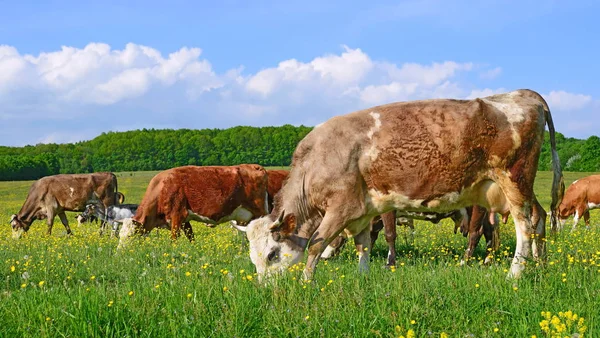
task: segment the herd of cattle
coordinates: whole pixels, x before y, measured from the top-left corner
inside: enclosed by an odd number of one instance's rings
[[[359,270],[368,271],[369,251],[382,228],[389,246],[388,265],[395,265],[396,224],[403,224],[413,229],[413,219],[427,220],[436,223],[445,218],[452,219],[457,230],[470,239],[464,258],[469,259],[483,234],[488,249],[495,250],[499,245],[498,214],[506,224],[508,215],[513,215],[516,231],[516,248],[509,276],[519,277],[528,256],[540,257],[544,254],[546,213],[537,200],[533,188],[545,127],[549,129],[554,172],[550,211],[552,230],[559,230],[567,218],[574,215],[574,227],[582,215],[589,228],[589,210],[600,206],[600,175],[589,176],[572,183],[566,191],[555,145],[555,132],[549,107],[538,93],[527,89],[470,100],[441,99],[394,103],[335,117],[315,127],[298,145],[293,156],[290,170],[266,170],[258,164],[244,164],[236,166],[184,166],[163,171],[152,178],[140,204],[123,204],[125,197],[119,191],[114,173],[101,173],[47,176],[34,182],[19,213],[10,218],[14,238],[18,238],[29,229],[33,221],[46,219],[50,236],[55,216],[59,217],[67,232],[72,234],[65,211],[79,211],[78,222],[100,220],[101,233],[110,225],[114,234],[119,231],[119,248],[135,233],[146,234],[156,228],[170,229],[172,239],[177,239],[182,228],[188,240],[194,240],[194,234],[190,220],[212,226],[229,221],[238,229],[246,233],[250,246],[250,257],[261,278],[280,272],[299,261],[307,249],[308,255],[304,276],[311,279],[319,259],[333,256],[349,236],[353,238],[359,255]]]

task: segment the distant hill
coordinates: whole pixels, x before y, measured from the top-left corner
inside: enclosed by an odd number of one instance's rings
[[[35,146],[15,147],[0,147],[0,180],[27,180],[60,173],[85,173],[101,171],[127,171],[160,170],[183,165],[232,165],[242,163],[258,163],[265,166],[286,166],[290,164],[293,151],[300,140],[310,131],[313,127],[284,125],[279,127],[250,127],[242,126],[225,129],[179,130],[165,129],[161,130],[147,129],[123,132],[112,132],[104,133],[92,140],[69,144],[39,144]],[[584,171],[591,172],[600,171],[600,138],[594,135],[586,140],[566,138],[558,132],[557,137],[557,146],[563,170],[568,171]],[[547,132],[539,163],[539,170],[551,170],[551,158]]]

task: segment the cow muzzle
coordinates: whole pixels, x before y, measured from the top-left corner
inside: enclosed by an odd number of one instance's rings
[[[12,238],[15,239],[20,239],[25,232],[26,231],[22,228],[20,228],[14,229],[13,227],[12,234]]]

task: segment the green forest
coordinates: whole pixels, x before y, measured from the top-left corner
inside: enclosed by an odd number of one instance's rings
[[[0,147],[0,180],[27,180],[60,173],[85,173],[103,171],[136,171],[161,170],[184,165],[232,165],[242,163],[256,163],[266,166],[286,166],[290,164],[292,153],[298,143],[313,127],[285,125],[278,127],[252,127],[242,126],[225,129],[204,129],[200,130],[182,129],[175,130],[169,129],[147,129],[123,132],[112,132],[104,133],[94,139],[71,144],[39,144],[34,146],[16,147]],[[563,170],[592,172],[600,171],[600,137],[592,136],[586,140],[566,138],[558,132],[557,137],[557,146]],[[545,134],[545,141],[538,166],[538,170],[551,170],[551,157],[548,133]]]

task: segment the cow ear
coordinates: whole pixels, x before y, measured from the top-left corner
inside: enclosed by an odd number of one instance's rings
[[[270,232],[277,231],[282,224],[285,216],[285,210],[282,210],[282,211],[279,216],[278,219],[269,226],[269,230],[272,231]]]
[[[10,222],[11,224],[14,220],[18,219],[18,218],[17,214],[12,214],[14,215],[11,215]]]
[[[270,227],[270,232],[279,232],[283,234],[288,234],[293,232],[296,227],[296,216],[292,213],[286,215],[283,210],[277,221],[273,223]]]

